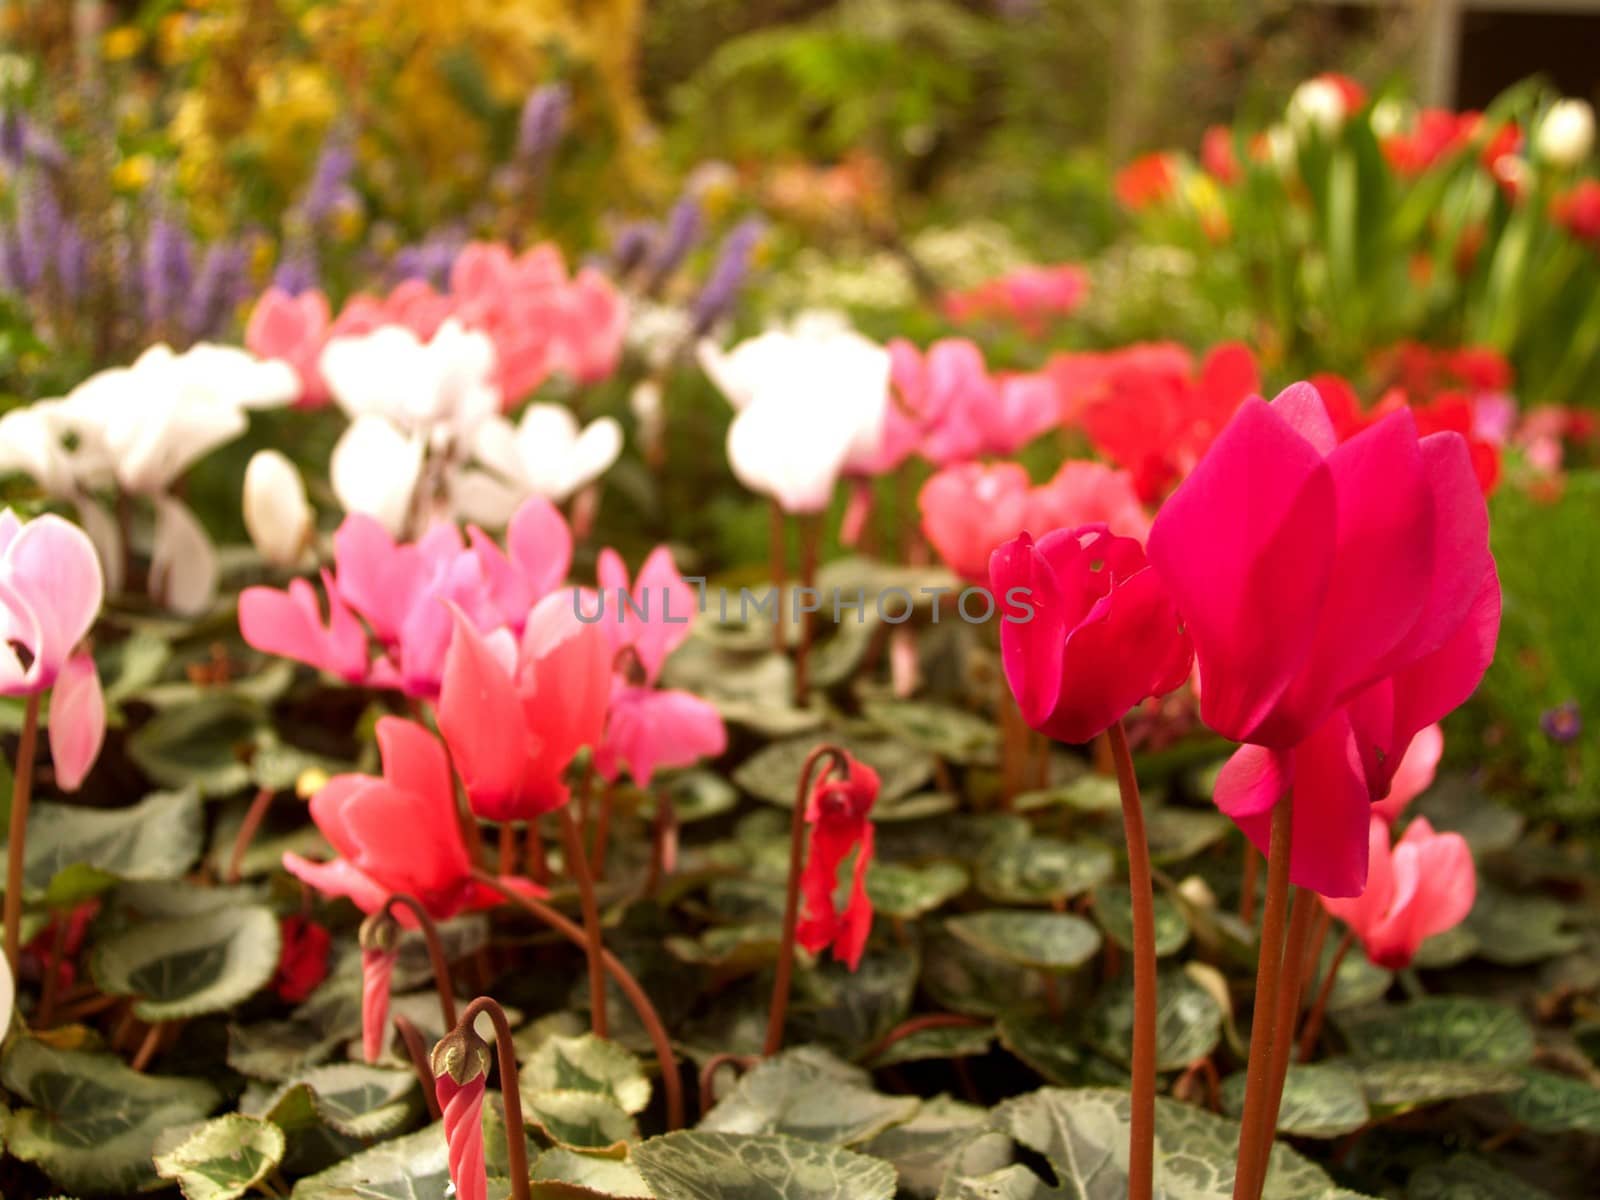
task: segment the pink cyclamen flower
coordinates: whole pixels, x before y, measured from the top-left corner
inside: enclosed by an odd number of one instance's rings
[[[869,816],[879,790],[879,776],[874,769],[847,755],[842,774],[836,778],[826,774],[812,789],[805,816],[810,828],[810,842],[800,885],[805,907],[795,933],[800,944],[814,955],[831,946],[834,956],[854,971],[858,966],[870,931],[873,909],[864,883],[874,852],[874,829]],[[833,901],[839,867],[854,847],[856,854],[849,898],[842,913]]]
[[[252,311],[245,332],[245,346],[259,358],[287,363],[295,371],[301,390],[295,406],[302,408],[320,408],[329,402],[330,395],[320,370],[319,361],[329,336],[332,323],[328,300],[320,290],[311,289],[294,296],[274,286],[262,295]]]
[[[1437,722],[1419,731],[1411,742],[1393,776],[1388,796],[1372,804],[1372,811],[1392,826],[1409,803],[1432,785],[1443,750],[1444,740],[1442,728]]]
[[[1047,530],[1105,524],[1112,533],[1142,541],[1149,533],[1150,519],[1139,499],[1131,473],[1102,463],[1084,460],[1070,460],[1062,464],[1051,481],[1034,489],[1031,500],[1029,517],[1031,529]]]
[[[87,534],[56,515],[46,514],[23,523],[8,507],[0,512],[0,695],[21,696],[51,691],[47,724],[57,783],[65,791],[76,791],[99,754],[105,731],[104,699],[93,658],[79,647],[100,609],[105,587],[100,562]],[[26,651],[26,665],[18,650]]]
[[[472,879],[473,868],[461,834],[449,761],[439,741],[420,725],[393,716],[379,719],[376,732],[383,768],[382,778],[350,773],[333,777],[310,800],[312,819],[340,857],[325,863],[313,862],[286,852],[283,866],[293,875],[325,894],[347,897],[366,913],[377,912],[396,891],[414,894],[434,919],[442,921],[467,910],[498,904],[500,894]],[[397,917],[403,925],[415,925],[415,918],[403,908]],[[516,887],[531,887],[524,881],[515,881]]]
[[[989,583],[1002,607],[1001,642],[1003,668],[1026,723],[1058,741],[1085,743],[1109,728],[1145,698],[1173,692],[1189,676],[1193,651],[1160,576],[1148,565],[1138,540],[1112,535],[1103,525],[1053,531],[1036,542],[1026,532],[993,552]]]
[[[1419,438],[1411,412],[1402,408],[1341,444],[1317,389],[1301,383],[1271,402],[1249,399],[1156,518],[1149,541],[1150,560],[1166,579],[1193,642],[1200,675],[1202,717],[1211,728],[1244,745],[1224,769],[1215,793],[1217,803],[1258,845],[1266,847],[1272,808],[1294,789],[1292,882],[1330,896],[1357,896],[1365,883],[1370,802],[1385,797],[1413,736],[1467,699],[1492,659],[1500,619],[1500,589],[1488,542],[1487,512],[1465,439],[1452,431]]]
[[[669,549],[664,545],[651,552],[631,585],[623,559],[610,547],[601,552],[597,565],[598,593],[573,596],[580,620],[593,623],[605,632],[611,651],[615,677],[603,739],[596,750],[595,767],[603,778],[615,781],[625,770],[640,786],[647,786],[657,770],[691,765],[702,758],[719,756],[726,748],[726,731],[717,707],[692,693],[655,687],[667,657],[688,637],[696,607],[696,594],[678,572]]]
[[[564,775],[580,749],[600,745],[610,698],[613,659],[604,630],[580,620],[570,593],[556,593],[542,600],[529,616],[520,644],[505,630],[486,636],[457,608],[454,626],[436,716],[475,814],[493,821],[526,820],[559,808],[570,798]]]
[[[1425,818],[1416,818],[1391,850],[1389,825],[1376,814],[1368,825],[1370,869],[1365,890],[1355,898],[1321,900],[1328,913],[1346,922],[1362,943],[1369,959],[1379,966],[1396,971],[1409,965],[1426,939],[1454,928],[1470,913],[1476,894],[1476,871],[1466,840],[1458,833],[1436,833]]]
[[[1017,463],[980,464],[970,463],[941,470],[924,483],[918,498],[923,533],[945,564],[969,582],[981,584],[988,580],[990,555],[997,546],[1027,529],[1032,515],[1032,494],[1028,473]]]
[[[351,683],[398,688],[413,696],[437,696],[452,631],[449,604],[455,604],[483,634],[502,629],[519,636],[534,603],[553,593],[567,574],[573,538],[563,516],[548,500],[535,496],[524,501],[507,526],[505,551],[475,527],[468,527],[466,540],[453,525],[437,525],[416,543],[397,543],[375,519],[358,513],[347,516],[334,538],[334,569],[322,575],[329,612],[324,623],[314,587],[306,580],[293,581],[286,592],[260,586],[243,590],[239,603],[240,628],[246,642],[258,650],[305,662]],[[367,632],[369,627],[378,644],[373,658]]]

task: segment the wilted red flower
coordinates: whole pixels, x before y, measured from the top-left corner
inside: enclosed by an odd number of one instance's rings
[[[327,976],[331,936],[324,926],[299,914],[291,914],[280,921],[281,948],[279,960],[271,985],[278,997],[288,1003],[297,1004],[305,1001]]]
[[[1116,173],[1113,189],[1117,198],[1124,206],[1133,211],[1141,211],[1156,204],[1164,202],[1176,195],[1178,184],[1177,162],[1175,156],[1166,152],[1156,152],[1139,156]]]
[[[805,908],[795,933],[800,944],[814,955],[831,946],[835,958],[845,963],[853,971],[858,966],[871,928],[872,906],[865,887],[866,874],[874,853],[874,831],[869,815],[879,792],[880,780],[875,770],[846,753],[840,775],[825,774],[812,790],[805,815],[810,827],[810,843],[800,885]],[[838,869],[853,848],[856,852],[849,898],[842,914],[834,903]]]

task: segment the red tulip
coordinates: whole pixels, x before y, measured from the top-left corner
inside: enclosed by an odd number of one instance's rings
[[[1228,126],[1219,124],[1208,127],[1203,134],[1201,146],[1201,161],[1205,171],[1225,187],[1240,179],[1241,173],[1235,152],[1233,132]]]
[[[1359,895],[1366,876],[1366,830],[1371,801],[1385,797],[1412,736],[1459,705],[1472,692],[1492,657],[1500,616],[1500,589],[1488,545],[1487,513],[1464,438],[1448,431],[1419,439],[1410,411],[1398,410],[1341,445],[1318,391],[1302,383],[1270,403],[1250,400],[1157,517],[1150,538],[1150,558],[1170,587],[1193,643],[1199,666],[1202,718],[1215,730],[1245,745],[1228,764],[1217,784],[1216,803],[1259,845],[1265,846],[1272,807],[1295,789],[1292,882],[1332,896]]]
[[[346,896],[365,912],[376,912],[394,892],[414,894],[434,919],[445,920],[469,908],[488,907],[500,902],[498,894],[472,880],[472,866],[461,836],[449,763],[440,742],[419,725],[393,716],[379,719],[376,732],[384,773],[381,778],[355,774],[336,775],[310,801],[312,819],[340,857],[325,863],[312,862],[292,853],[284,854],[284,868],[323,893]],[[401,924],[414,924],[416,919],[401,909]]]
[[[612,655],[605,630],[579,620],[571,592],[545,597],[529,616],[520,647],[507,631],[484,636],[459,609],[454,610],[455,629],[446,658],[436,717],[475,814],[493,821],[527,820],[560,807],[570,796],[563,776],[580,749],[600,744],[609,700]]]
[[[1138,157],[1117,172],[1114,182],[1114,189],[1117,199],[1130,211],[1140,211],[1166,201],[1176,194],[1178,183],[1176,159],[1171,153],[1157,152]]]
[[[1190,672],[1193,651],[1159,575],[1149,567],[1137,540],[1112,535],[1102,525],[1052,531],[1036,543],[1026,532],[995,551],[990,566],[991,588],[1004,608],[1000,636],[1006,678],[1028,724],[1058,741],[1085,743],[1110,727],[1146,697],[1163,695],[1179,687]]]
[[[805,908],[795,933],[800,944],[814,955],[831,946],[835,958],[846,963],[853,972],[859,964],[871,928],[872,908],[864,883],[874,850],[874,831],[869,814],[878,794],[880,781],[876,770],[847,755],[844,771],[840,776],[825,775],[812,790],[805,815],[810,827],[809,851],[800,883]],[[850,895],[843,913],[838,911],[834,898],[839,867],[854,847],[856,852]]]
[[[1590,179],[1581,181],[1556,197],[1551,204],[1551,217],[1575,238],[1600,250],[1600,181]]]
[[[1371,867],[1364,892],[1351,899],[1322,899],[1327,912],[1345,921],[1362,942],[1369,960],[1392,971],[1408,967],[1424,940],[1453,928],[1468,916],[1476,895],[1476,869],[1465,838],[1455,833],[1435,833],[1427,819],[1417,817],[1391,850],[1388,823],[1374,815],[1368,830]]]

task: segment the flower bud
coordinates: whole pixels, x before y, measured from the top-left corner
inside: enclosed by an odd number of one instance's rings
[[[1556,167],[1569,169],[1579,166],[1587,159],[1593,148],[1595,137],[1595,116],[1591,105],[1582,99],[1565,99],[1555,103],[1546,114],[1538,128],[1535,144],[1538,157]]]
[[[1288,108],[1288,121],[1297,131],[1313,130],[1324,136],[1331,136],[1339,130],[1348,115],[1344,96],[1335,84],[1320,77],[1305,81],[1297,87],[1291,98]]]
[[[308,502],[301,477],[292,462],[279,451],[258,451],[249,462],[244,478],[243,518],[251,540],[264,559],[275,566],[289,568],[299,561],[312,535],[314,514]]]

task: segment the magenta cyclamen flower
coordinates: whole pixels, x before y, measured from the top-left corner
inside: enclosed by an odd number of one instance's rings
[[[408,696],[437,697],[452,633],[452,604],[484,635],[503,629],[519,636],[534,603],[553,592],[567,574],[573,539],[564,518],[548,501],[535,496],[522,504],[508,526],[505,551],[474,526],[465,535],[452,525],[438,525],[416,543],[397,544],[376,520],[357,513],[347,517],[334,537],[334,569],[322,575],[329,613],[324,623],[314,586],[307,580],[295,580],[286,592],[264,587],[247,588],[240,596],[239,617],[243,638],[256,649],[313,665],[352,683],[402,689]],[[379,644],[375,658],[369,648],[368,628]]]
[[[103,739],[105,719],[103,696],[92,656],[78,649],[99,610],[105,589],[100,564],[88,535],[70,523],[49,513],[24,523],[9,509],[0,512],[0,694],[11,696],[36,695],[52,690],[47,723],[57,782],[64,791],[77,789],[97,756]]]

